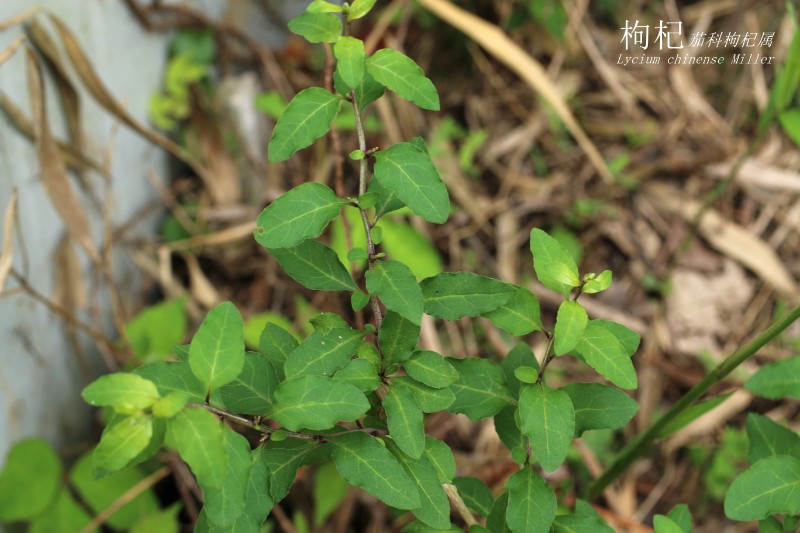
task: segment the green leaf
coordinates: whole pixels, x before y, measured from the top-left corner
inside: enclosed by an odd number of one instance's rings
[[[424,350],[420,350],[415,352],[408,360],[404,362],[404,366],[408,374],[417,381],[434,388],[442,388],[450,386],[457,381],[459,377],[458,373],[452,365],[442,356],[436,352]]]
[[[270,253],[276,258],[286,273],[305,287],[312,290],[358,290],[356,285],[334,251],[328,247],[316,241],[310,239],[302,242],[298,245],[290,248],[279,248],[271,249]]]
[[[554,331],[555,337],[554,350],[557,355],[562,355],[572,350],[578,343],[588,323],[588,317],[584,308],[578,303],[574,301],[563,301],[559,307]]]
[[[129,533],[176,533],[181,530],[178,516],[182,508],[180,504],[176,503],[165,509],[147,516],[137,522],[129,531]]]
[[[534,367],[529,367],[521,366],[514,369],[514,375],[517,380],[522,383],[529,384],[536,384],[539,380],[538,369]]]
[[[560,389],[568,394],[572,401],[575,419],[574,437],[580,437],[584,431],[602,429],[618,429],[624,427],[638,411],[639,407],[636,401],[618,389],[606,385],[595,383],[573,383],[564,386]]]
[[[313,524],[317,527],[323,525],[328,517],[342,502],[347,495],[348,485],[346,481],[338,472],[333,462],[326,462],[316,469],[313,488],[314,512]]]
[[[587,294],[591,294],[600,292],[610,288],[612,281],[612,272],[609,270],[605,270],[593,279],[586,282],[583,287],[582,292]]]
[[[93,468],[96,475],[103,475],[120,470],[126,466],[144,450],[150,442],[153,435],[153,419],[149,416],[140,416],[134,415],[125,418],[115,424],[107,426],[103,433],[100,441],[93,453]]]
[[[793,457],[780,455],[767,457],[757,462],[736,477],[725,496],[724,507],[725,515],[732,520],[757,520],[765,518],[771,514],[788,514],[792,515],[800,513],[800,500],[797,496],[800,490],[800,460]]]
[[[358,86],[364,74],[366,57],[364,43],[359,39],[348,36],[341,36],[336,42],[333,47],[333,52],[337,62],[336,70],[347,85],[352,88]]]
[[[688,505],[684,504],[678,504],[669,511],[667,517],[680,527],[683,533],[692,533],[692,517]]]
[[[133,373],[155,383],[159,393],[163,396],[173,393],[180,393],[185,395],[189,401],[204,401],[206,394],[205,388],[192,371],[190,365],[186,362],[158,362],[139,367],[133,370]]]
[[[430,413],[445,410],[455,402],[455,393],[449,388],[436,389],[423,384],[408,376],[392,377],[392,382],[400,387],[404,387],[411,390],[418,405],[424,413]]]
[[[187,396],[180,392],[173,392],[158,400],[152,407],[152,413],[154,417],[161,418],[172,418],[178,414],[185,406],[189,401]]]
[[[745,389],[757,395],[770,399],[779,399],[786,397],[800,399],[800,355],[768,364],[763,367],[745,383]]]
[[[507,406],[494,416],[494,422],[495,429],[500,439],[506,447],[511,453],[512,459],[521,465],[527,461],[527,440],[522,434],[518,426],[515,406]]]
[[[354,0],[351,5],[348,12],[348,20],[355,20],[364,16],[372,9],[376,2],[376,0]]]
[[[352,385],[364,392],[375,391],[380,385],[380,379],[375,367],[371,362],[365,359],[358,358],[350,361],[347,365],[333,375],[333,379]]]
[[[294,431],[304,428],[315,430],[329,429],[339,421],[352,421],[363,415],[369,408],[369,403],[362,392],[354,386],[344,382],[317,375],[307,375],[297,378],[289,379],[281,384],[275,394],[275,406],[269,416],[288,429]]]
[[[426,436],[424,456],[429,461],[435,472],[440,483],[451,483],[455,474],[456,466],[452,451],[447,444],[430,436]]]
[[[401,450],[411,458],[417,459],[422,456],[425,446],[425,438],[423,414],[411,391],[402,387],[391,387],[382,404],[386,413],[389,432]]]
[[[92,406],[109,406],[121,413],[133,413],[149,407],[159,399],[158,389],[154,383],[138,375],[129,373],[115,373],[100,377],[84,389],[81,394],[84,400]]]
[[[290,21],[287,25],[291,31],[312,43],[318,43],[322,42],[335,43],[342,33],[342,23],[339,17],[332,13],[328,12],[305,12]]]
[[[456,320],[465,316],[479,316],[496,309],[507,302],[517,290],[513,286],[495,279],[467,272],[445,272],[421,282],[424,299],[425,312],[433,316],[447,320]]]
[[[259,342],[259,350],[273,365],[276,370],[279,381],[283,381],[285,377],[284,365],[290,353],[297,348],[299,344],[296,338],[286,330],[272,323],[268,323],[265,327],[261,335]]]
[[[5,459],[5,465],[0,473],[0,522],[13,522],[32,519],[46,511],[53,502],[61,482],[62,466],[61,461],[49,444],[42,440],[34,438],[29,438],[13,444]]]
[[[522,433],[528,437],[536,458],[546,472],[551,472],[557,469],[565,459],[575,431],[575,416],[572,402],[569,395],[565,391],[558,389],[551,389],[545,385],[541,384],[539,386],[523,387],[520,392],[519,403],[519,411]]]
[[[404,318],[396,312],[388,311],[385,316],[378,334],[378,338],[381,350],[383,354],[386,367],[403,362],[409,358],[414,351],[418,341],[420,332],[420,326]]]
[[[332,455],[337,468],[344,478],[354,485],[360,487],[388,505],[401,509],[418,509],[421,505],[419,493],[414,483],[391,453],[372,436],[358,431],[329,438],[334,445]]]
[[[87,453],[78,460],[70,471],[69,478],[72,486],[79,498],[92,512],[96,514],[107,509],[124,495],[128,494],[131,489],[146,478],[146,474],[137,468],[127,468],[99,479],[95,479],[92,468],[92,459],[91,454]],[[109,528],[119,531],[127,530],[137,522],[145,517],[157,512],[160,507],[158,499],[152,488],[148,488],[116,511],[105,523]],[[51,529],[43,529],[49,533]]]
[[[341,99],[335,95],[319,87],[311,87],[296,94],[282,114],[275,126],[268,147],[268,153],[269,161],[276,162],[287,160],[298,150],[310,146],[313,142],[327,133],[331,123],[338,113]],[[324,15],[335,18],[335,15]]]
[[[210,311],[193,337],[190,349],[189,364],[196,377],[204,384],[206,391],[210,392],[235,379],[242,370],[244,363],[244,355],[243,322],[241,316],[235,306],[230,302],[223,302]]]
[[[748,413],[746,423],[746,427],[749,443],[749,453],[748,458],[752,464],[763,458],[775,455],[787,455],[800,459],[800,436],[790,429],[764,416],[754,413]]]
[[[565,515],[561,515],[556,517],[553,523],[553,533],[615,533],[613,528],[609,526],[600,519],[595,517],[585,516]]]
[[[509,493],[505,490],[496,498],[486,522],[487,528],[493,533],[511,533],[512,530],[507,526],[506,517],[508,507]]]
[[[585,361],[604,377],[619,387],[625,389],[635,389],[637,385],[637,377],[632,362],[621,344],[614,335],[604,328],[593,323],[589,323],[575,349]]]
[[[311,4],[305,10],[310,13],[342,13],[342,8],[340,5],[334,4],[325,0],[313,0]]]
[[[521,384],[520,380],[516,377],[516,369],[522,367],[531,367],[539,371],[539,364],[531,348],[527,343],[520,341],[508,353],[501,363],[501,367],[503,370],[508,388],[514,397],[518,396]]]
[[[247,480],[244,514],[250,517],[259,524],[264,521],[274,505],[269,489],[270,483],[270,474],[269,467],[263,459],[264,447],[260,446],[250,452],[250,458],[251,466]]]
[[[214,524],[221,527],[229,527],[241,516],[245,509],[249,475],[253,465],[249,443],[246,438],[225,426],[224,433],[224,442],[228,460],[226,474],[221,486],[217,488],[204,488],[204,495],[205,501],[204,510],[209,520]],[[262,487],[263,491],[267,487]]]
[[[562,294],[566,299],[573,288],[580,285],[578,268],[569,252],[555,239],[540,229],[534,228],[530,235],[530,248],[533,255],[534,269],[540,282],[547,287]]]
[[[515,533],[547,533],[553,523],[556,512],[556,497],[549,485],[528,466],[512,475],[506,482],[506,488],[509,494],[506,518],[509,528]]]
[[[431,80],[427,78],[421,68],[410,58],[399,52],[389,49],[380,49],[367,59],[367,69],[376,80],[403,98],[412,102],[422,108],[435,111],[439,110],[439,98],[436,89]]]
[[[334,89],[341,95],[348,97],[350,94],[350,89],[354,90],[356,94],[356,99],[360,110],[363,111],[368,105],[372,103],[383,95],[385,91],[385,87],[373,78],[368,71],[363,72],[363,75],[359,83],[354,87],[349,86],[343,79],[338,71],[334,71]],[[353,122],[355,122],[354,115],[351,115]],[[368,123],[364,126],[369,128]]]
[[[791,529],[785,530],[783,525],[775,516],[770,516],[765,519],[758,521],[758,529],[759,533],[785,533],[785,531],[792,531]]]
[[[533,331],[544,331],[544,327],[541,322],[539,301],[530,290],[523,287],[514,286],[515,291],[509,300],[494,310],[484,314],[494,325],[504,330],[511,335],[516,336],[524,335]]]
[[[422,503],[420,507],[412,511],[418,519],[434,529],[444,529],[450,527],[450,505],[446,494],[437,476],[436,470],[427,457],[423,456],[417,458],[409,457],[398,445],[391,441],[387,441],[387,448],[402,466],[405,471],[416,486]]]
[[[247,352],[245,356],[244,366],[240,374],[231,382],[223,386],[218,390],[219,398],[228,410],[240,414],[264,414],[272,405],[272,398],[278,386],[278,380],[276,372],[270,361],[259,353]]]
[[[464,414],[474,421],[493,416],[503,408],[514,401],[505,384],[504,373],[500,366],[486,359],[473,357],[464,359],[452,359],[451,363],[459,373],[459,380],[450,387],[456,398],[454,402],[446,409],[450,412]]]
[[[263,210],[257,220],[257,228],[254,234],[257,242],[269,250],[296,246],[305,240],[318,237],[332,219],[337,217],[345,201],[338,198],[329,187],[321,183],[309,182],[292,189],[281,196]]]
[[[286,377],[290,378],[313,374],[329,376],[339,369],[344,367],[357,349],[366,332],[347,328],[337,328],[325,333],[315,331],[300,344],[294,351],[290,353],[284,367]]]
[[[381,229],[383,234],[382,247],[389,258],[401,261],[408,266],[418,280],[437,275],[442,272],[442,260],[438,252],[429,239],[412,226],[406,223],[402,223],[384,218],[378,222],[377,227]],[[374,179],[371,183],[378,183]]]
[[[28,529],[28,533],[73,533],[81,530],[90,523],[91,518],[81,505],[77,503],[66,486],[58,491],[45,511],[33,518]],[[97,532],[95,527],[91,532]]]
[[[800,146],[800,109],[791,109],[782,113],[777,117],[784,130],[787,134],[797,146]]]
[[[295,480],[298,468],[304,463],[311,452],[319,447],[318,442],[310,440],[288,439],[282,441],[270,440],[262,445],[261,459],[269,468],[269,491],[273,502],[280,502],[288,493]]]
[[[377,180],[370,180],[368,187],[368,192],[379,194],[379,200],[375,207],[376,218],[380,218],[390,212],[403,208],[405,205],[399,198],[395,190],[384,186]]]
[[[672,520],[664,515],[656,514],[653,518],[654,529],[654,533],[684,533],[681,527]]]
[[[206,410],[198,408],[189,408],[181,412],[175,419],[170,422],[169,429],[172,440],[175,444],[181,457],[190,467],[201,485],[205,488],[221,487],[227,471],[227,451],[225,447],[223,433],[223,425],[213,414]]]
[[[374,264],[366,273],[366,280],[367,288],[371,295],[377,295],[388,309],[392,310],[413,323],[420,325],[423,311],[423,298],[422,291],[414,275],[408,267],[402,263],[395,261],[381,261]]]
[[[596,319],[590,321],[590,324],[603,328],[612,333],[622,346],[626,354],[631,358],[638,349],[641,339],[640,335],[633,330],[621,324],[610,321]]]
[[[481,516],[488,516],[494,501],[491,491],[487,485],[479,479],[474,477],[458,477],[453,480],[453,484],[457,487],[459,494],[469,509]]]
[[[172,352],[173,346],[180,344],[186,334],[187,326],[187,320],[183,299],[174,299],[148,307],[133,318],[125,327],[125,331],[138,361],[146,362],[166,359]]]
[[[450,207],[447,189],[429,155],[411,143],[403,142],[395,145],[386,150],[375,152],[375,161],[374,176],[383,188],[394,191],[399,199],[417,215],[433,223],[442,223],[447,220]]]

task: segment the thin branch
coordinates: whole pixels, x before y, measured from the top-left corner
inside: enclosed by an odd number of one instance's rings
[[[451,503],[462,518],[468,527],[469,527],[478,523],[467,507],[460,495],[456,486],[450,483],[446,483],[442,485]]]

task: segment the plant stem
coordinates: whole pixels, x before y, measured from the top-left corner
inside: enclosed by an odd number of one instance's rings
[[[478,523],[467,507],[460,495],[456,486],[450,483],[446,483],[442,485],[451,503],[468,527]]]
[[[555,334],[548,334],[549,340],[543,360],[537,377],[536,383],[541,383],[543,379],[544,373],[547,367],[550,363],[555,357],[553,350],[554,348],[554,344]]]
[[[780,334],[800,317],[800,306],[797,306],[753,340],[739,348],[724,360],[701,381],[693,387],[661,417],[656,421],[644,432],[628,443],[616,460],[601,476],[590,485],[587,496],[590,501],[595,498],[612,482],[616,479],[639,457],[644,454],[658,437],[663,428],[683,412],[714,385],[719,382],[769,342]]]

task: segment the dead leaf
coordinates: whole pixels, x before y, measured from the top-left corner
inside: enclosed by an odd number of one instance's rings
[[[25,35],[21,35],[14,41],[4,50],[0,52],[0,65],[1,65],[14,55],[16,51],[26,39]]]
[[[16,189],[12,193],[11,197],[7,205],[3,222],[3,232],[2,251],[0,251],[0,293],[2,291],[11,269],[13,256],[13,223],[15,218],[17,205],[18,193]]]
[[[467,34],[481,46],[518,75],[551,106],[553,110],[576,140],[604,181],[611,185],[615,180],[602,155],[580,126],[566,103],[542,66],[537,60],[528,54],[500,28],[456,6],[447,0],[419,0],[422,5],[451,25]]]
[[[28,83],[33,111],[36,146],[39,159],[42,184],[53,205],[65,224],[67,230],[72,237],[87,253],[94,262],[99,264],[100,257],[92,239],[88,223],[84,215],[85,211],[71,187],[66,172],[63,160],[51,134],[47,117],[44,88],[41,75],[41,66],[38,58],[32,49],[26,47]]]

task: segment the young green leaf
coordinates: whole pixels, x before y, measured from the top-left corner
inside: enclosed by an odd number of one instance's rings
[[[366,282],[368,291],[373,295],[377,295],[388,309],[392,310],[413,323],[419,326],[423,312],[423,298],[422,291],[413,273],[405,264],[395,261],[381,261],[376,263],[366,272]]]
[[[424,298],[425,313],[447,320],[456,320],[465,316],[478,316],[496,309],[507,302],[516,291],[513,286],[495,279],[468,272],[446,272],[422,281],[421,285]]]
[[[335,95],[319,87],[311,87],[300,92],[292,99],[276,124],[268,146],[268,153],[269,161],[276,162],[287,160],[297,151],[311,145],[316,140],[326,134],[330,128],[331,123],[339,112],[339,107],[342,100]],[[323,16],[336,18],[336,15],[328,14]]]
[[[464,359],[451,359],[451,364],[459,372],[459,380],[449,387],[455,395],[455,401],[446,409],[450,412],[464,414],[474,421],[493,416],[503,408],[514,401],[505,384],[504,373],[500,366],[486,359],[473,357]]]
[[[763,367],[745,383],[745,389],[757,395],[770,399],[779,399],[787,396],[800,400],[800,356],[795,356],[768,364]]]
[[[388,311],[385,316],[378,334],[378,338],[381,350],[384,356],[385,367],[403,362],[409,358],[413,353],[418,341],[420,332],[420,326],[404,318],[396,312]]]
[[[369,361],[365,359],[358,358],[352,360],[345,366],[333,375],[333,379],[351,384],[363,392],[375,391],[380,385],[380,378],[377,373],[375,366]]]
[[[152,362],[166,359],[172,352],[173,346],[181,343],[186,333],[187,327],[187,319],[184,299],[178,298],[148,307],[133,318],[125,327],[125,331],[130,342],[137,360],[141,362]]]
[[[579,341],[588,323],[588,317],[586,312],[580,304],[574,301],[563,301],[559,307],[554,331],[555,337],[554,350],[557,355],[562,355],[573,349]]]
[[[348,20],[352,21],[360,18],[364,16],[372,9],[376,2],[376,0],[354,0],[351,5],[348,12]]]
[[[356,285],[334,251],[328,247],[316,241],[310,239],[302,242],[296,246],[288,248],[274,248],[269,251],[278,261],[283,269],[287,274],[307,288],[313,290],[358,290]]]
[[[399,52],[389,49],[380,49],[368,58],[366,65],[369,72],[376,80],[403,98],[412,102],[422,108],[435,111],[439,111],[439,98],[436,89],[431,80],[427,78],[421,68],[410,58]]]
[[[515,291],[509,300],[494,310],[486,313],[483,316],[489,319],[496,326],[515,336],[525,335],[533,331],[543,331],[544,327],[541,322],[539,301],[529,289],[515,286]]]
[[[800,436],[790,429],[764,416],[754,413],[748,413],[746,423],[746,427],[749,443],[749,453],[748,458],[752,464],[763,458],[775,455],[788,455],[800,459]]]
[[[621,344],[613,334],[603,327],[590,322],[574,350],[583,357],[585,361],[604,377],[619,387],[625,389],[635,389],[637,385],[637,377],[632,362]]]
[[[457,381],[459,377],[458,373],[452,365],[442,356],[436,352],[424,350],[419,350],[414,353],[403,365],[410,376],[416,380],[429,386],[435,388],[442,388],[450,386]]]
[[[181,457],[191,468],[198,481],[203,488],[221,487],[226,475],[228,458],[223,435],[223,427],[219,420],[210,412],[199,408],[189,408],[181,412],[169,425],[169,431]]]
[[[595,383],[573,383],[564,386],[560,389],[568,394],[573,404],[575,419],[574,437],[580,437],[584,431],[602,429],[619,429],[626,425],[639,409],[638,404],[622,391],[606,385]]]
[[[418,509],[421,505],[419,492],[415,484],[391,453],[372,436],[361,432],[353,432],[329,438],[334,445],[332,455],[337,468],[344,478],[352,484],[362,488],[388,505],[400,509]]]
[[[547,287],[562,294],[566,299],[572,289],[580,285],[578,268],[569,252],[555,239],[540,229],[534,228],[530,235],[530,248],[533,255],[534,269],[540,282]]]
[[[725,514],[728,518],[741,521],[762,519],[772,514],[785,514],[794,515],[800,513],[800,460],[794,457],[779,455],[764,458],[754,464],[736,477],[725,496],[724,507]]]
[[[172,418],[178,414],[185,406],[189,400],[188,396],[181,392],[171,392],[157,401],[152,407],[152,413],[154,417],[161,418]]]
[[[368,192],[378,194],[379,199],[375,206],[375,213],[376,218],[380,218],[390,212],[400,209],[405,206],[394,189],[383,186],[378,180],[370,180],[368,188]]]
[[[485,517],[489,515],[494,501],[491,490],[484,482],[477,478],[473,477],[458,477],[453,480],[453,484],[457,487],[459,495],[470,510],[479,515]]]
[[[35,438],[30,438],[14,443],[5,459],[5,464],[0,473],[0,522],[13,522],[32,519],[41,514],[52,504],[60,486],[63,467],[59,458],[47,442]]]
[[[421,500],[422,505],[412,511],[417,518],[429,526],[438,530],[446,528],[450,525],[450,508],[447,496],[437,477],[434,467],[426,457],[413,458],[404,453],[398,445],[391,441],[387,441],[387,447],[400,464],[416,486]]]
[[[430,413],[445,410],[455,402],[455,396],[451,388],[435,389],[419,382],[408,376],[392,377],[392,382],[395,386],[407,388],[412,392],[417,403],[424,413]]]
[[[552,490],[542,478],[536,474],[530,466],[526,466],[506,480],[506,489],[508,493],[508,503],[506,513],[506,519],[509,527],[513,533],[547,533],[552,525],[556,512],[556,497]]]
[[[133,373],[155,383],[162,397],[172,393],[180,393],[185,395],[189,401],[204,401],[206,394],[205,388],[192,371],[188,362],[160,362],[144,365],[133,370]]]
[[[106,427],[99,442],[92,455],[95,474],[99,476],[120,470],[126,466],[148,446],[153,435],[153,417],[132,415]]]
[[[243,368],[237,378],[218,389],[219,397],[227,409],[233,412],[243,414],[264,414],[272,405],[272,398],[278,386],[277,374],[270,361],[259,353],[247,352]]]
[[[610,332],[620,342],[627,356],[632,357],[637,350],[639,346],[641,339],[640,335],[633,330],[621,324],[611,321],[597,319],[589,321],[590,325],[598,326]]]
[[[210,392],[235,379],[243,368],[245,351],[243,333],[243,322],[241,316],[235,306],[230,302],[223,302],[211,310],[203,321],[192,340],[190,349],[189,364],[193,372],[205,387],[206,391]]]
[[[514,376],[520,383],[531,384],[535,384],[539,379],[539,372],[537,368],[533,367],[520,366],[514,369]]]
[[[402,387],[391,387],[382,404],[386,413],[389,432],[402,451],[411,458],[418,459],[422,456],[425,445],[425,438],[423,414],[411,391]]]
[[[332,219],[337,217],[345,201],[338,198],[330,188],[321,183],[309,182],[292,189],[277,199],[263,210],[257,220],[257,228],[254,233],[256,241],[269,250],[296,246],[305,240],[318,237]]]
[[[683,533],[692,533],[692,518],[691,513],[687,504],[678,504],[669,511],[667,517],[680,527]]]
[[[366,54],[363,41],[354,37],[346,36],[342,36],[336,42],[333,47],[333,52],[337,62],[336,70],[339,74],[344,82],[350,87],[357,87],[360,83],[364,75]]]
[[[342,13],[342,8],[340,5],[334,4],[325,0],[313,0],[311,4],[306,8],[306,12],[311,13]]]
[[[331,43],[335,43],[342,33],[342,23],[339,17],[332,13],[328,12],[307,12],[303,13],[289,22],[288,26],[291,31],[312,43],[318,43],[322,42]]]
[[[552,533],[615,533],[613,529],[599,518],[586,516],[564,515],[560,515],[554,519]]]
[[[329,376],[339,369],[344,367],[357,349],[366,332],[347,328],[337,328],[324,333],[316,331],[309,336],[294,351],[290,353],[284,367],[286,377],[290,378],[313,374]]]
[[[433,223],[444,223],[447,219],[450,207],[447,189],[428,154],[411,143],[401,142],[386,150],[382,150],[375,153],[374,177],[384,189],[394,191],[399,199],[416,214]]]
[[[84,389],[81,394],[84,400],[92,406],[109,406],[121,413],[133,413],[149,407],[158,400],[160,396],[156,384],[138,375],[129,373],[115,373],[100,377]]]
[[[356,99],[359,108],[362,112],[367,106],[375,101],[383,95],[385,91],[385,87],[373,78],[368,71],[364,71],[360,82],[354,87],[349,86],[343,79],[338,71],[334,71],[334,86],[337,93],[349,99],[351,89],[355,90]],[[371,180],[371,183],[375,182]]]
[[[282,382],[285,378],[284,366],[289,354],[297,348],[299,344],[296,338],[286,330],[272,323],[267,323],[259,339],[259,351],[271,362],[277,373],[278,380]]]
[[[362,392],[354,386],[344,382],[317,375],[306,375],[282,382],[275,393],[275,404],[269,416],[288,429],[294,431],[304,428],[315,430],[329,429],[339,421],[352,421],[363,415],[369,408],[369,403]]]
[[[539,368],[539,364],[531,348],[527,343],[520,341],[511,349],[501,363],[501,367],[503,370],[508,388],[514,397],[518,397],[521,382],[516,376],[516,369],[520,367],[529,367],[533,368],[538,372]]]
[[[610,288],[612,281],[612,272],[609,270],[605,270],[592,279],[585,282],[583,287],[582,292],[587,294],[591,294],[600,292]]]
[[[575,429],[575,417],[573,405],[569,395],[561,389],[551,389],[543,384],[537,386],[523,387],[520,392],[519,403],[519,411],[522,433],[528,437],[536,458],[546,472],[551,472],[558,468],[563,462],[569,449]]]

